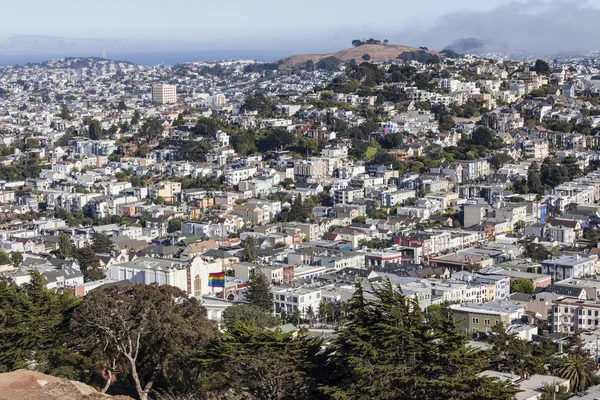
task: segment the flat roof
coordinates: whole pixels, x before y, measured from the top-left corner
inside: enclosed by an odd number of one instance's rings
[[[451,305],[450,307],[452,310],[468,312],[479,313],[485,313],[489,314],[498,315],[510,314],[524,309],[523,305],[519,303],[503,301],[501,302],[475,303],[464,303]]]

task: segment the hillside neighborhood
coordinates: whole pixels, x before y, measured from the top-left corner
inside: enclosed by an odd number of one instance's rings
[[[406,48],[394,59],[385,60],[367,52],[391,53],[395,46],[372,39],[351,49],[354,58],[341,60],[334,55],[288,59],[272,63],[238,60],[147,66],[99,58],[66,58],[0,69],[0,279],[13,287],[27,287],[42,279],[46,288],[83,298],[125,285],[169,285],[198,300],[209,319],[225,330],[231,318],[227,310],[256,301],[253,282],[263,280],[270,292],[266,308],[270,323],[287,332],[305,331],[328,342],[336,340],[357,297],[368,303],[382,301],[389,288],[408,302],[405,314],[448,315],[471,348],[492,351],[491,363],[476,375],[512,388],[514,392],[489,398],[544,399],[594,399],[600,397],[599,376],[575,379],[554,364],[586,351],[595,371],[600,360],[600,228],[600,58],[581,58],[526,62]],[[355,388],[358,398],[394,398]],[[504,354],[501,343],[514,343]]]

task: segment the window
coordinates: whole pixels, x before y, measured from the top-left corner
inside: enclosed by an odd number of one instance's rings
[[[582,323],[582,319],[578,319],[579,326],[580,325],[582,325],[583,321]]]
[[[588,316],[591,316],[591,310],[588,310],[587,313]]]
[[[484,320],[484,324],[486,325],[490,325],[490,320]]]
[[[194,296],[199,297],[203,294],[200,293],[202,292],[201,285],[201,280],[199,275],[196,275],[194,281]]]

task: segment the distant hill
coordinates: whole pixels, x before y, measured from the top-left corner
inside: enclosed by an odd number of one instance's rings
[[[406,46],[390,44],[364,44],[359,46],[339,51],[340,52],[325,54],[306,54],[296,55],[284,58],[276,62],[280,68],[286,69],[303,66],[308,62],[312,63],[316,66],[320,63],[330,64],[331,63],[344,64],[352,62],[360,63],[364,61],[380,62],[397,60],[398,59],[426,59],[432,56],[437,56],[438,52]]]

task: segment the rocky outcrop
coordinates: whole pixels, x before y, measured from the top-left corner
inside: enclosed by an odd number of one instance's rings
[[[82,383],[27,370],[17,370],[17,371],[0,374],[0,400],[103,400],[107,399],[114,400],[134,400],[126,396],[111,396],[100,393],[92,387]]]

